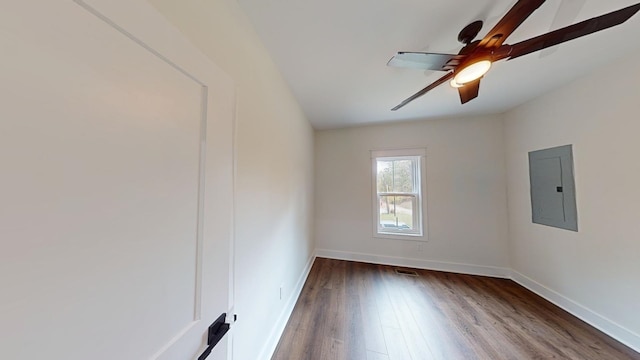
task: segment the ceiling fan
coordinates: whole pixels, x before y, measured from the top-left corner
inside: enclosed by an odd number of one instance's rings
[[[475,21],[464,28],[458,35],[458,40],[465,45],[458,54],[449,54],[414,52],[399,52],[388,62],[389,66],[441,71],[446,71],[447,74],[411,96],[391,110],[397,110],[442,84],[448,82],[458,90],[462,105],[478,97],[481,78],[490,70],[492,63],[505,59],[509,60],[624,23],[640,10],[640,3],[526,40],[512,45],[504,44],[505,40],[537,9],[543,4],[546,0],[519,0],[482,40],[474,40],[484,25],[482,21]]]

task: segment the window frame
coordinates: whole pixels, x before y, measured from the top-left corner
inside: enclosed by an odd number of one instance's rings
[[[426,155],[426,148],[412,148],[410,149],[378,150],[371,150],[372,198],[373,228],[373,237],[403,240],[426,241],[426,208],[424,200],[426,196],[426,179],[425,175]],[[412,160],[417,168],[414,171],[414,189],[418,192],[378,192],[377,162],[380,160]],[[416,198],[414,205],[413,218],[414,225],[415,230],[407,231],[383,229],[380,225],[380,200],[382,196],[395,196],[408,196]]]

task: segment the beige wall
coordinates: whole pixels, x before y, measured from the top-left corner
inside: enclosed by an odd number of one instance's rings
[[[392,262],[406,265],[502,276],[508,276],[506,193],[506,181],[501,117],[478,117],[462,119],[443,119],[388,125],[369,126],[316,132],[316,240],[320,255],[387,263]],[[425,210],[428,236],[426,243],[411,241],[378,238],[373,236],[372,177],[370,150],[403,148],[426,147],[426,193]]]
[[[640,77],[640,52],[603,69],[520,107],[506,114],[505,126],[507,157],[511,264],[520,280],[628,344],[640,350],[640,312],[638,307],[640,296],[640,189],[640,140],[639,97],[638,84]],[[573,144],[579,233],[533,224],[531,218],[527,152],[565,144]]]
[[[287,86],[235,0],[198,1],[150,0],[153,4],[206,54],[235,80],[238,98],[236,140],[237,158],[236,203],[235,311],[240,317],[233,331],[234,359],[258,359],[264,345],[271,346],[273,341],[269,336],[292,295],[295,286],[303,272],[314,248],[312,239],[313,183],[313,131]],[[280,286],[284,294],[280,300]]]

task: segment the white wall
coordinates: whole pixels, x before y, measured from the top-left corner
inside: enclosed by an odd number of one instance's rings
[[[321,131],[316,132],[315,146],[316,160],[316,214],[315,235],[320,255],[335,257],[502,276],[507,276],[508,261],[507,240],[506,181],[502,119],[498,116],[460,119],[444,119]],[[426,205],[428,241],[420,247],[418,242],[378,238],[373,237],[371,149],[410,148],[425,147],[427,151],[426,162]]]
[[[640,346],[640,312],[638,307],[640,296],[640,189],[640,144],[638,140],[640,132],[638,81],[640,77],[640,52],[615,64],[611,64],[592,74],[505,114],[505,126],[508,178],[510,256],[516,279],[542,293],[638,350]],[[573,144],[579,233],[533,224],[531,220],[527,152],[565,144]]]
[[[297,297],[294,290],[312,255],[313,171],[313,131],[287,86],[236,1],[231,0],[197,1],[150,0],[153,4],[206,54],[235,79],[238,92],[236,141],[237,153],[236,204],[235,310],[240,319],[233,329],[234,360],[258,360],[262,349],[268,355],[279,334],[271,334],[281,315],[292,305],[286,300]],[[283,299],[280,300],[280,285],[283,285]]]

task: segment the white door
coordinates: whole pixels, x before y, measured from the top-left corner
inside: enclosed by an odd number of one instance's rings
[[[230,272],[233,200],[233,82],[197,51],[146,2],[138,0],[1,0],[0,5],[0,359],[120,360],[161,359],[196,359],[205,348],[207,327],[221,314],[232,307]],[[226,336],[208,359],[227,359]]]

